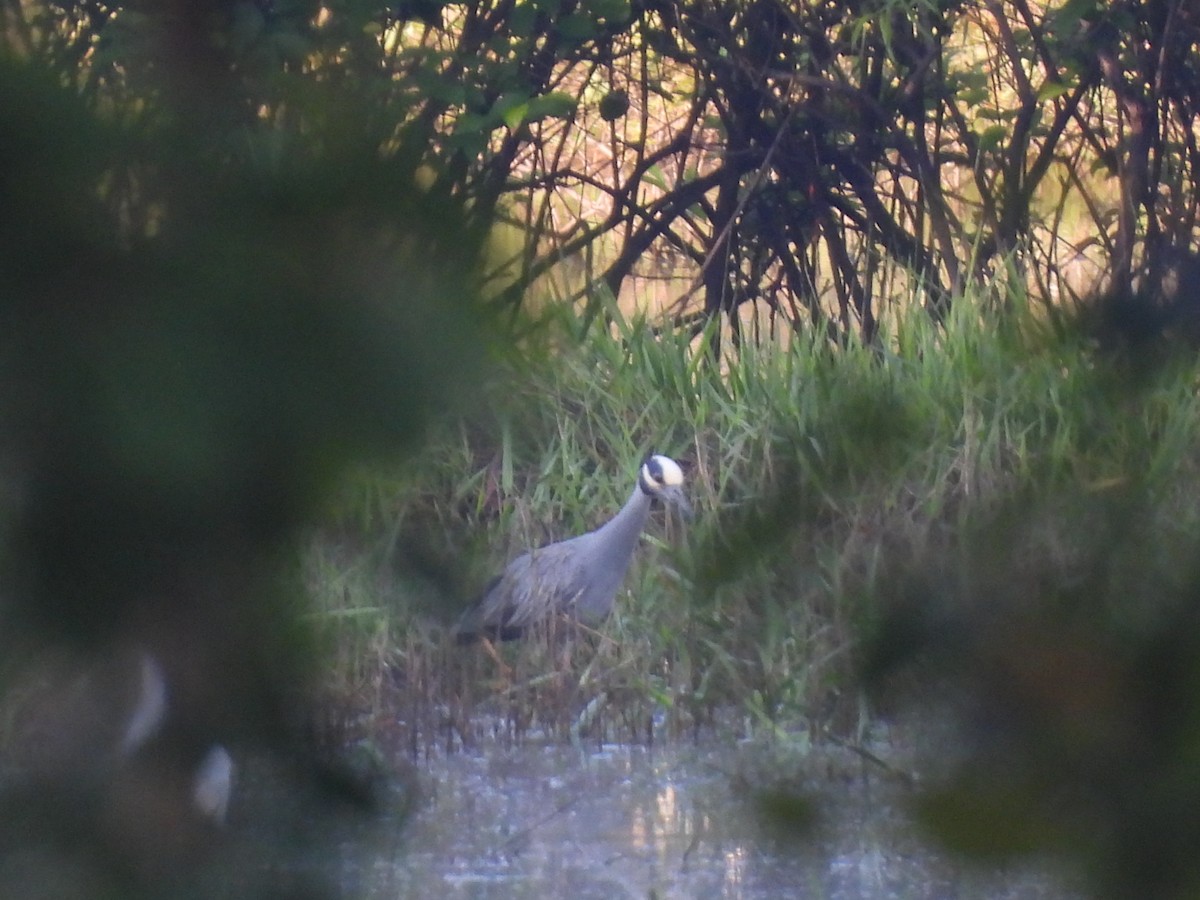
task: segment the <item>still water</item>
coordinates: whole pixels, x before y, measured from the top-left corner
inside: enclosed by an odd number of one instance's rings
[[[425,762],[414,776],[420,790],[415,813],[376,831],[367,845],[359,841],[344,854],[342,882],[349,895],[370,898],[569,898],[575,900],[617,900],[621,898],[727,898],[737,900],[795,897],[855,900],[862,898],[985,898],[1033,900],[1068,896],[1048,872],[1027,870],[982,871],[942,857],[916,839],[916,828],[903,816],[904,785],[856,759],[814,761],[798,783],[810,800],[815,827],[769,826],[755,797],[743,749],[528,746],[451,755]]]

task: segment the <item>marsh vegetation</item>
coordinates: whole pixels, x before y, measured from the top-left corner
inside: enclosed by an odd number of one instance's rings
[[[674,453],[688,465],[688,488],[701,514],[683,530],[661,517],[642,547],[612,622],[573,649],[590,662],[580,706],[609,689],[677,718],[676,733],[706,719],[705,710],[737,704],[763,724],[856,706],[857,695],[840,696],[866,637],[885,611],[897,577],[923,565],[950,565],[991,526],[997,553],[1015,540],[1012,574],[1083,564],[1101,522],[1081,530],[1076,515],[1133,491],[1146,492],[1148,523],[1187,538],[1198,513],[1185,488],[1194,474],[1197,423],[1192,368],[1186,357],[1140,377],[1108,370],[1086,340],[1061,337],[1031,313],[996,320],[964,300],[962,311],[937,328],[916,312],[900,322],[886,349],[805,344],[746,346],[714,374],[687,336],[656,329],[644,319],[622,320],[516,380],[498,381],[473,414],[442,429],[420,457],[384,474],[362,472],[340,496],[336,526],[313,540],[311,571],[331,641],[341,654],[345,694],[370,707],[375,693],[429,685],[430,713],[460,689],[439,680],[473,652],[456,647],[439,659],[445,627],[506,559],[526,548],[594,527],[619,506],[640,456],[651,447]],[[540,676],[554,659],[522,643],[504,649]],[[1012,504],[1041,498],[1020,528],[1004,518]],[[499,673],[485,661],[482,676]]]

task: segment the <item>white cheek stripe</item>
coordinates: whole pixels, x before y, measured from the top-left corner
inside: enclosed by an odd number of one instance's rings
[[[660,483],[666,486],[681,486],[684,481],[682,470],[674,460],[668,457],[659,455],[654,458],[656,458],[662,471],[662,479]]]

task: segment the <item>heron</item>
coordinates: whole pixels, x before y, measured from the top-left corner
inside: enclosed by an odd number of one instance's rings
[[[530,629],[551,621],[559,615],[584,624],[596,625],[609,615],[654,501],[659,500],[690,518],[692,510],[683,489],[684,475],[678,463],[665,455],[652,454],[641,464],[636,485],[623,507],[606,523],[592,531],[527,552],[512,561],[502,573],[489,584],[478,601],[465,611],[454,631],[458,643],[467,644],[482,638],[509,640],[519,638]]]

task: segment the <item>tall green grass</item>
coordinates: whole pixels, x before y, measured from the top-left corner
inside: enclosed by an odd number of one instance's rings
[[[967,297],[940,326],[917,311],[902,315],[878,347],[832,347],[820,341],[744,345],[714,362],[705,341],[609,310],[612,326],[587,328],[564,314],[521,347],[521,362],[498,371],[466,418],[444,424],[415,465],[365,472],[345,489],[329,527],[312,541],[309,580],[336,665],[329,684],[336,708],[355,710],[351,732],[419,752],[430,747],[541,735],[564,739],[656,740],[714,728],[746,733],[761,729],[853,730],[871,715],[855,685],[863,638],[882,620],[898,575],[964,553],[965,537],[994,541],[1007,573],[1052,570],[1064,579],[1086,554],[1079,526],[1092,502],[1136,486],[1156,526],[1186,542],[1200,533],[1194,483],[1200,434],[1194,363],[1173,361],[1141,373],[1133,386],[1083,338],[1054,332],[1020,308],[1000,317]],[[697,519],[684,528],[656,514],[610,620],[597,634],[560,646],[531,641],[502,647],[503,667],[477,647],[454,647],[447,628],[492,575],[523,549],[596,527],[625,502],[641,458],[651,450],[675,456],[686,468]]]

